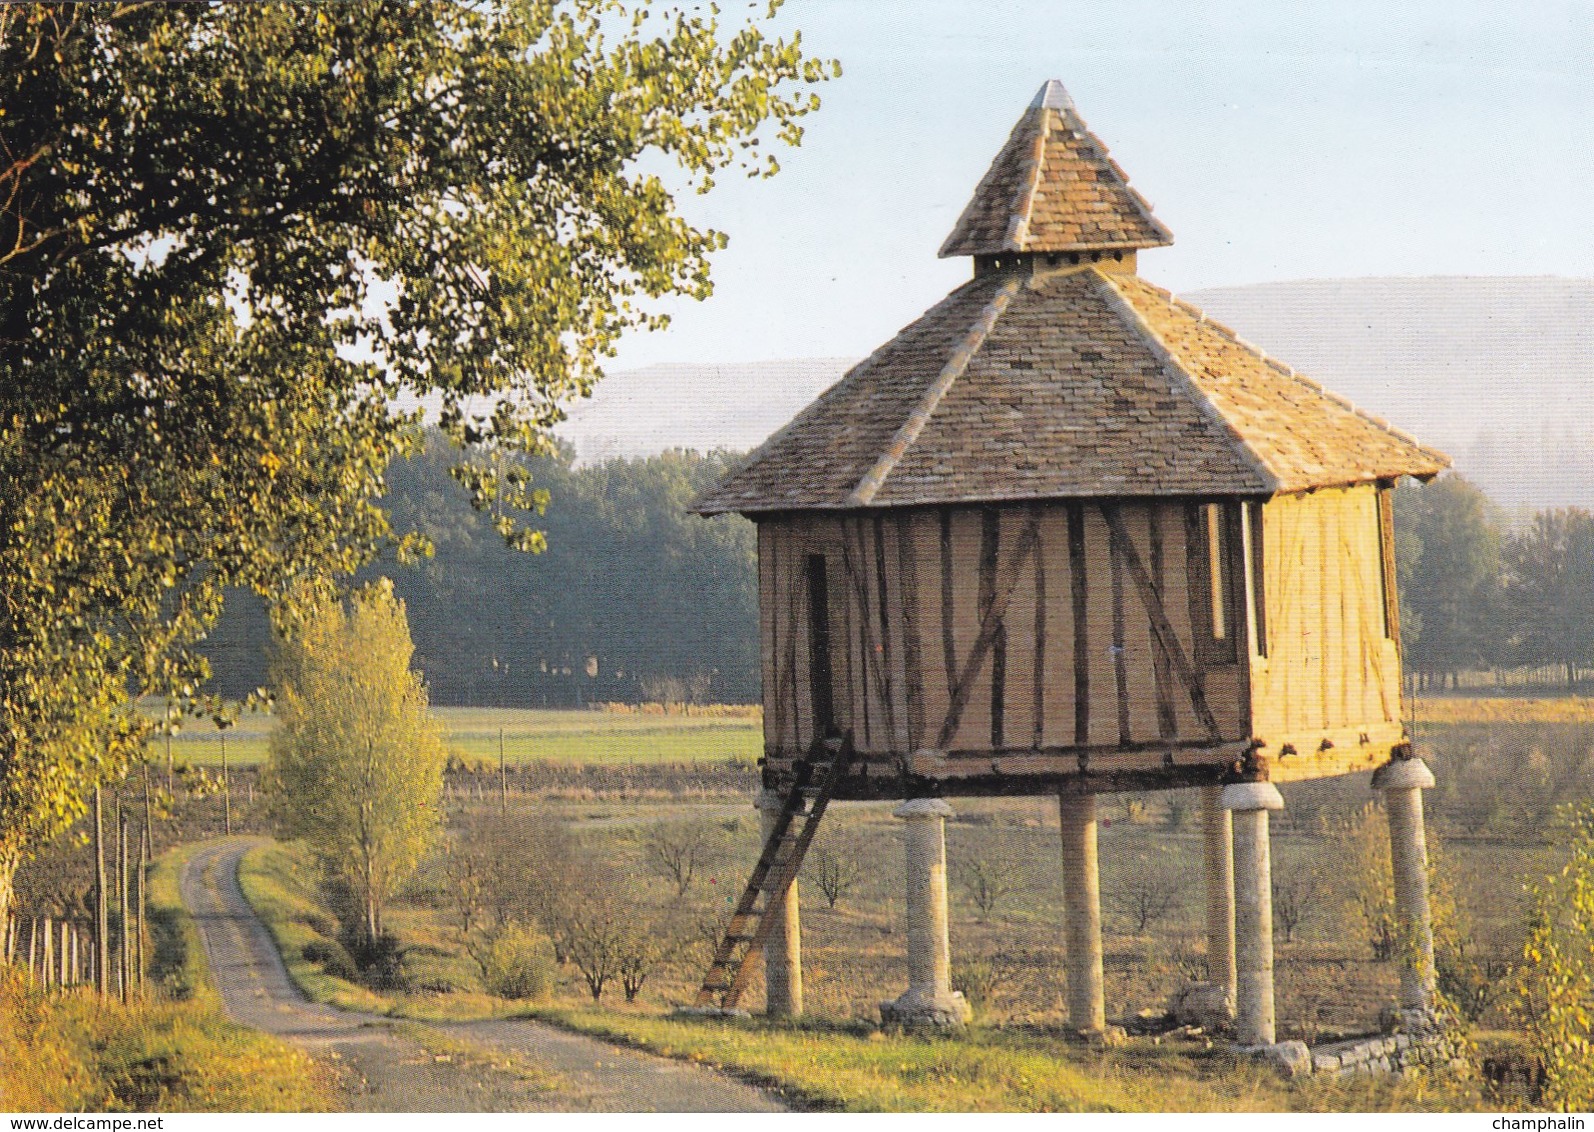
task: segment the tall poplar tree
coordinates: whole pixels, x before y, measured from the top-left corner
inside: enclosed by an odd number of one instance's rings
[[[392,536],[377,502],[386,463],[411,444],[412,406],[429,398],[455,441],[535,449],[562,402],[587,390],[623,330],[660,324],[650,298],[709,294],[708,258],[726,239],[681,218],[671,189],[708,187],[724,171],[773,172],[769,142],[797,143],[800,117],[818,105],[809,88],[831,70],[768,31],[771,11],[725,27],[712,7],[651,12],[625,0],[350,1],[334,4],[49,3],[0,5],[0,665],[0,918],[8,908],[13,870],[28,846],[79,815],[92,784],[119,776],[145,739],[129,693],[192,693],[205,672],[185,650],[215,617],[225,585],[277,594],[289,579],[349,572]],[[457,474],[477,506],[503,506],[501,532],[529,546],[539,535],[516,526],[512,504],[538,504],[537,487],[518,474],[499,483],[490,460],[463,461]]]
[[[310,603],[278,656],[275,675],[277,721],[262,779],[274,821],[283,837],[305,839],[328,874],[343,882],[359,903],[364,944],[373,944],[383,932],[382,912],[389,898],[412,872],[441,831],[441,801],[446,750],[440,726],[428,715],[426,689],[410,665],[413,650],[404,608],[385,579],[354,597],[347,611],[336,601]]]

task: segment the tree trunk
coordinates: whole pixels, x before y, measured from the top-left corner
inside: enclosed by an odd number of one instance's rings
[[[0,934],[3,934],[3,929],[12,910],[14,899],[14,878],[16,870],[19,866],[21,857],[20,851],[13,847],[0,848]],[[4,940],[0,940],[1,947]]]

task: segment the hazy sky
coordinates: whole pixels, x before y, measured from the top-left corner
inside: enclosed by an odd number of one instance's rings
[[[822,87],[823,109],[808,119],[804,147],[781,153],[783,172],[772,181],[727,182],[708,197],[685,200],[689,217],[729,232],[732,244],[715,262],[716,295],[706,303],[672,305],[673,328],[628,342],[612,369],[666,361],[702,362],[866,354],[969,275],[968,260],[937,260],[936,250],[1037,88],[1049,77],[1063,81],[1085,119],[1175,235],[1175,246],[1141,254],[1141,274],[1176,291],[1270,280],[1388,275],[1592,275],[1594,258],[1594,3],[1539,3],[1532,0],[1334,0],[1327,4],[1168,0],[789,0],[780,22],[800,28],[811,53],[840,58],[845,74]]]

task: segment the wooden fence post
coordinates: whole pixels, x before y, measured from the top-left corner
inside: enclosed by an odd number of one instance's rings
[[[103,997],[109,993],[109,981],[107,972],[109,956],[108,943],[108,904],[106,887],[107,877],[104,848],[102,789],[96,785],[94,792],[94,851],[96,864],[94,952],[94,974],[97,993]]]
[[[147,830],[140,847],[140,862],[137,874],[137,915],[136,919],[137,933],[137,986],[141,998],[144,990],[146,915],[147,895],[146,890],[150,848]]]
[[[128,859],[127,844],[128,823],[118,796],[117,816],[118,820],[118,890],[119,912],[118,925],[120,966],[118,983],[119,995],[124,1006],[128,1003],[131,990],[131,943],[129,929]]]

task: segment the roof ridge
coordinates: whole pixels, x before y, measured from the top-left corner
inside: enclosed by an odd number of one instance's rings
[[[851,367],[816,396],[809,404],[752,450],[721,481],[698,496],[689,509],[699,513],[709,513],[717,507],[714,498],[732,477],[757,464],[790,435],[799,430],[810,416],[819,413],[845,383],[872,364],[895,345],[902,333],[933,315],[939,309],[953,303],[968,291],[979,287],[988,281],[977,277],[968,280],[954,289],[918,317],[904,326],[893,336]]]
[[[1027,238],[1035,197],[1039,190],[1046,143],[1050,136],[1050,110],[1042,105],[1029,111],[1040,115],[1040,122],[1027,162],[1022,186],[1014,198],[1003,242],[1014,251],[1021,250]],[[1022,119],[1015,131],[1023,125]]]
[[[1271,357],[1263,348],[1250,342],[1229,326],[1209,317],[1202,308],[1167,290],[1141,281],[1170,304],[1197,318],[1200,323],[1212,329],[1284,376],[1337,404],[1364,421],[1416,447],[1429,456],[1440,457],[1444,455],[1423,444],[1411,434],[1395,426],[1385,419],[1356,405],[1351,399],[1335,391],[1278,359]]]
[[[1157,358],[1172,384],[1182,384],[1192,392],[1199,411],[1223,431],[1240,457],[1257,473],[1267,491],[1276,492],[1282,481],[1250,446],[1235,426],[1213,402],[1209,394],[1190,377],[1174,356],[1173,352],[1119,288],[1117,281],[1096,267],[1089,271],[1104,285],[1107,295]],[[1164,297],[1172,299],[1170,293],[1142,280],[1136,280]]]
[[[884,452],[844,500],[846,507],[867,507],[891,472],[901,460],[926,426],[947,393],[963,373],[990,333],[1012,299],[1022,287],[1022,280],[1016,277],[1007,280],[985,304],[974,324],[965,335],[894,436]]]

